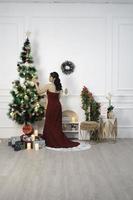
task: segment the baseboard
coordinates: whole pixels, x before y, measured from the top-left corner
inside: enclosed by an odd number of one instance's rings
[[[22,132],[21,128],[17,127],[0,127],[0,138],[10,138],[12,136],[19,136],[24,133]],[[128,126],[121,126],[123,127],[118,127],[118,131],[117,138],[133,138],[133,127],[131,126],[132,127]],[[78,138],[78,134],[72,135],[74,134],[69,133],[69,136],[67,133],[67,137],[72,138]],[[42,133],[42,129],[40,129],[39,132]]]

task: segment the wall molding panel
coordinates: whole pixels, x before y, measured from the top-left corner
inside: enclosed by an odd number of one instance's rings
[[[100,103],[108,105],[107,99],[105,98],[108,92],[113,93],[112,103],[115,107],[114,111],[118,120],[118,138],[133,138],[133,81],[132,77],[133,71],[133,25],[133,5],[115,5],[81,4],[77,5],[71,4],[56,4],[13,3],[0,3],[0,4],[0,54],[2,58],[0,61],[0,119],[0,138],[6,138],[11,136],[20,135],[22,128],[10,120],[7,115],[8,109],[8,105],[12,99],[10,92],[12,88],[12,81],[18,79],[17,64],[26,35],[25,34],[27,30],[31,31],[30,42],[31,40],[32,53],[35,65],[38,71],[40,83],[46,83],[50,72],[57,71],[60,75],[64,88],[68,88],[69,96],[62,97],[61,101],[63,106],[63,110],[68,109],[72,109],[78,113],[80,122],[84,120],[84,113],[81,107],[81,103],[80,92],[85,84]],[[70,76],[66,76],[61,72],[60,65],[64,60],[70,60],[74,62],[76,66],[75,71]]]
[[[112,83],[113,89],[115,93],[116,94],[121,95],[129,95],[133,94],[133,84],[131,80],[131,72],[133,61],[131,54],[131,51],[133,47],[133,41],[132,37],[133,29],[133,17],[129,18],[125,17],[114,17],[113,20],[113,36],[112,40],[113,44],[113,63],[112,70],[113,68]],[[126,84],[124,85],[126,86],[121,86],[120,84]],[[128,86],[127,85],[126,87],[127,82],[130,87]],[[130,38],[130,42],[129,40]]]
[[[11,83],[13,79],[16,79],[17,75],[17,61],[19,58],[20,54],[20,50],[22,45],[24,30],[24,17],[16,16],[17,17],[11,16],[0,16],[0,43],[2,48],[0,48],[0,52],[1,56],[4,60],[5,61],[0,60],[0,66],[2,66],[2,73],[0,73],[0,91],[2,95],[7,95],[7,93],[9,90]]]

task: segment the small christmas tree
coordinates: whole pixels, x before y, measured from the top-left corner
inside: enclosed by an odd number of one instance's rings
[[[26,124],[30,123],[31,124],[42,119],[44,116],[44,107],[40,104],[40,100],[42,97],[38,95],[36,88],[32,79],[37,77],[37,71],[33,63],[33,59],[31,53],[31,47],[30,42],[28,36],[29,36],[29,32],[28,31],[26,40],[24,43],[20,57],[21,61],[16,65],[18,66],[19,80],[15,80],[13,83],[13,89],[11,90],[11,94],[13,98],[13,102],[9,104],[9,110],[8,114],[9,118],[10,118],[19,124]]]
[[[84,86],[81,92],[81,96],[82,108],[85,112],[85,120],[88,121],[90,120],[90,105],[93,98],[92,95],[93,94],[89,92],[88,88]]]
[[[81,92],[81,96],[82,108],[85,112],[85,117],[86,119],[84,120],[89,121],[89,120],[94,121],[98,121],[99,119],[100,113],[99,109],[100,111],[100,104],[97,102],[96,101],[93,96],[91,92],[90,92],[86,86],[84,86]]]

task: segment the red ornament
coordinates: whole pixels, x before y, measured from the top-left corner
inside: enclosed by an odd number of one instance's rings
[[[31,124],[25,124],[22,129],[25,135],[26,134],[31,134],[33,132],[33,128]]]

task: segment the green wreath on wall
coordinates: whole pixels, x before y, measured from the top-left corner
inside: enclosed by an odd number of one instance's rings
[[[66,61],[61,64],[61,69],[64,74],[68,75],[72,73],[73,71],[74,73],[75,66],[73,62],[69,61]]]

